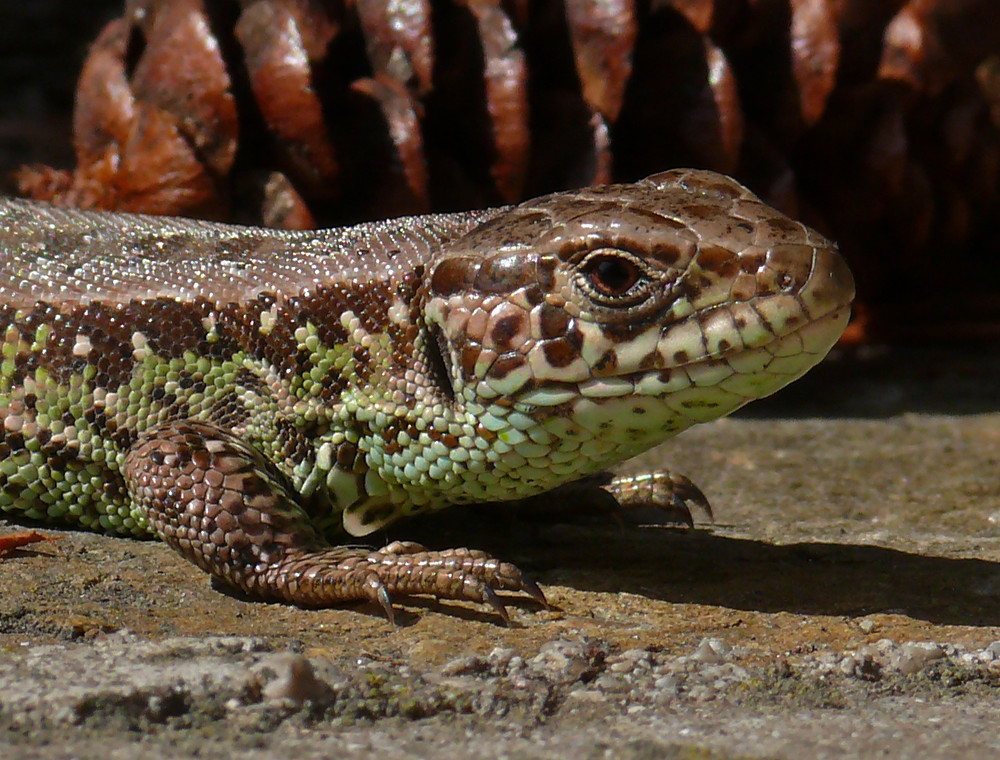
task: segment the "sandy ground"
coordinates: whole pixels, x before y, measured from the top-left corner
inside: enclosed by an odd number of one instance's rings
[[[213,588],[204,575],[160,544],[53,530],[63,540],[16,551],[0,563],[0,742],[25,757],[191,756],[303,757],[380,755],[384,757],[962,757],[1000,752],[995,717],[1000,706],[1000,627],[1000,351],[898,350],[839,357],[786,392],[734,418],[696,428],[627,467],[667,464],[701,484],[714,505],[717,520],[690,531],[576,511],[514,515],[508,509],[455,510],[397,527],[384,538],[417,538],[435,546],[474,545],[514,561],[545,587],[552,609],[511,596],[511,627],[476,605],[408,600],[394,628],[372,607],[312,611],[242,600]],[[22,528],[0,521],[0,533]]]

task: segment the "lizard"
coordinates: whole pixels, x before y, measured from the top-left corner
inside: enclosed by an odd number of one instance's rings
[[[433,550],[402,540],[377,549],[344,542],[344,535],[362,537],[403,516],[453,505],[524,499],[600,473],[697,423],[719,418],[797,378],[827,355],[848,322],[855,283],[834,243],[770,207],[733,179],[704,170],[671,170],[640,181],[562,192],[492,210],[426,215],[317,231],[290,232],[180,219],[74,210],[18,199],[0,199],[0,511],[31,520],[135,536],[156,536],[203,570],[248,596],[314,607],[373,600],[392,621],[394,597],[421,594],[488,604],[508,619],[497,590],[523,592],[545,604],[543,591],[514,565],[472,548]],[[676,506],[704,497],[689,481],[666,470],[630,482]],[[627,495],[629,480],[618,480],[608,490]]]

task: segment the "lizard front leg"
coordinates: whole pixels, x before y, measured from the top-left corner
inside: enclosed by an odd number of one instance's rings
[[[145,432],[128,450],[122,467],[128,493],[156,534],[186,558],[218,578],[256,598],[281,600],[308,607],[328,606],[349,601],[367,600],[379,602],[389,619],[393,620],[392,595],[428,594],[441,598],[486,602],[507,622],[507,614],[494,589],[522,591],[545,604],[543,593],[513,565],[472,549],[430,551],[418,544],[398,541],[380,550],[330,545],[312,525],[279,471],[256,450],[222,429],[202,422],[186,421],[162,424]]]

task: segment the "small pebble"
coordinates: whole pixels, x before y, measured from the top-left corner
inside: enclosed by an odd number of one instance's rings
[[[931,662],[945,657],[945,649],[933,642],[908,642],[901,645],[898,650],[891,655],[889,661],[890,667],[904,675],[911,675],[922,670]]]
[[[731,648],[720,639],[706,637],[701,641],[693,654],[691,655],[692,659],[705,663],[719,663],[727,661],[731,656],[732,652]]]
[[[487,660],[490,666],[495,670],[499,672],[505,671],[515,658],[516,652],[513,648],[496,647],[487,655]]]
[[[467,675],[474,675],[485,672],[489,669],[489,662],[484,658],[477,655],[469,655],[456,658],[448,662],[440,668],[440,674],[447,677]]]
[[[298,654],[284,653],[269,657],[259,664],[254,670],[259,677],[268,678],[262,690],[263,697],[269,701],[288,700],[299,706],[307,700],[317,700],[329,691],[327,684],[317,679],[313,667],[308,658]]]

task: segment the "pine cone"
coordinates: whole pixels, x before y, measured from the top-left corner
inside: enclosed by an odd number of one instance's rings
[[[854,266],[870,316],[869,335],[915,321],[941,326],[941,313],[968,314],[982,294],[987,315],[1000,311],[987,283],[996,272],[1000,202],[1000,32],[993,0],[568,0],[561,4],[523,0],[433,0],[393,3],[382,0],[129,0],[124,16],[108,25],[93,46],[79,79],[74,127],[77,168],[71,172],[33,166],[20,171],[21,190],[31,196],[84,206],[200,216],[294,227],[511,202],[543,192],[609,180],[629,180],[673,166],[694,165],[733,174],[771,202],[837,238]],[[925,292],[934,292],[933,313],[925,309]],[[952,293],[956,304],[942,303],[941,293]],[[907,314],[894,326],[890,315]]]

